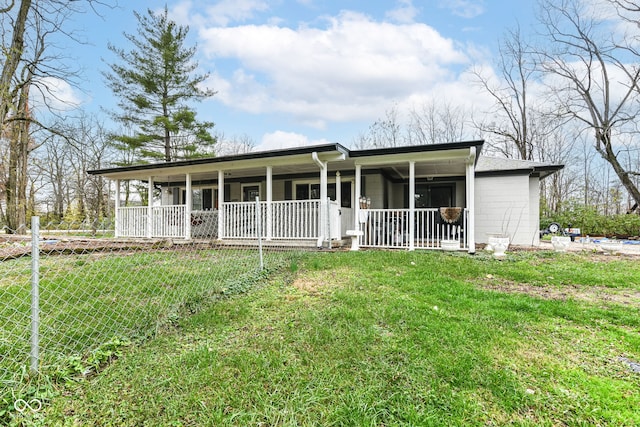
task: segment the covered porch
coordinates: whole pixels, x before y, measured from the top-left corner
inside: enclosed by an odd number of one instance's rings
[[[352,248],[442,249],[446,246],[475,252],[473,224],[474,200],[474,172],[477,147],[481,147],[482,141],[427,146],[351,151],[337,144],[152,165],[135,166],[90,172],[103,174],[115,181],[116,237],[193,239],[202,238],[229,242],[262,238],[269,241],[313,242],[318,246],[353,243]],[[121,206],[121,180],[143,180],[151,197],[146,206]]]

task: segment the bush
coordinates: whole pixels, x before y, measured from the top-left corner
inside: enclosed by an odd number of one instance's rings
[[[635,214],[604,215],[597,212],[596,208],[577,204],[571,204],[560,212],[552,214],[547,217],[541,218],[540,225],[541,229],[546,229],[550,223],[555,222],[559,223],[563,227],[576,227],[580,228],[583,235],[614,237],[631,237],[640,235],[640,216]]]

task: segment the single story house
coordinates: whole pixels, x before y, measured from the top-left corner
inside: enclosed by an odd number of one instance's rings
[[[490,234],[508,234],[514,244],[539,244],[539,181],[564,166],[480,156],[484,140],[453,143],[360,150],[351,150],[339,144],[331,144],[162,163],[129,166],[87,171],[93,175],[100,175],[116,181],[115,203],[116,237],[214,239],[231,243],[261,237],[268,241],[322,245],[353,240],[353,247],[424,249],[441,249],[445,243],[474,253],[477,243],[485,243]],[[124,179],[145,181],[152,195],[147,206],[121,206],[120,183]]]

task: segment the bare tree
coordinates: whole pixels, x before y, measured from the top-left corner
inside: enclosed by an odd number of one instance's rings
[[[623,36],[619,37],[608,20],[611,15],[606,9],[596,9],[594,5],[576,0],[540,0],[540,21],[544,29],[545,46],[536,50],[540,65],[548,77],[550,95],[554,100],[559,113],[570,118],[592,132],[595,149],[610,166],[637,206],[640,201],[640,190],[631,177],[636,173],[625,168],[624,154],[619,151],[613,140],[628,128],[633,126],[638,116],[640,69],[635,62],[629,60],[633,47]],[[597,7],[611,7],[612,3],[601,3]]]
[[[385,118],[376,120],[373,124],[369,126],[368,131],[359,135],[354,142],[354,146],[363,149],[370,148],[395,147],[405,145],[405,139],[402,134],[402,126],[399,120],[397,106],[394,106],[385,112]]]
[[[536,147],[557,125],[550,126],[554,121],[537,109],[533,101],[532,86],[536,82],[538,71],[534,58],[528,45],[524,40],[519,27],[507,32],[500,46],[496,66],[501,81],[495,81],[478,70],[474,72],[478,82],[495,102],[494,109],[488,113],[491,119],[473,123],[480,131],[494,135],[498,140],[489,140],[488,144],[505,157],[516,157],[523,160],[536,160]]]
[[[68,168],[70,155],[67,140],[56,134],[54,134],[45,140],[39,157],[35,163],[42,172],[42,178],[45,182],[47,187],[46,194],[47,205],[51,207],[51,211],[47,212],[51,219],[58,221],[62,219],[68,205],[66,196],[69,192]]]
[[[27,207],[27,187],[35,188],[28,182],[29,172],[29,157],[38,144],[34,135],[41,129],[50,130],[40,122],[34,113],[33,102],[34,95],[39,95],[42,107],[50,107],[49,101],[56,96],[48,83],[49,79],[67,80],[72,75],[62,64],[63,56],[51,41],[54,35],[61,34],[74,39],[73,32],[63,31],[63,24],[71,14],[82,11],[81,5],[100,3],[96,0],[85,0],[81,2],[70,2],[62,0],[23,0],[18,3],[14,1],[0,11],[0,27],[3,31],[2,36],[2,47],[5,54],[0,77],[0,126],[2,130],[2,144],[7,144],[6,175],[4,179],[6,209],[3,216],[8,229],[26,233]],[[11,41],[7,42],[4,36],[10,36]]]
[[[217,142],[215,148],[215,153],[218,155],[232,155],[248,153],[252,152],[256,146],[255,141],[247,134],[242,134],[228,138],[222,133],[217,133],[216,138]]]
[[[418,145],[442,143],[460,141],[466,136],[467,113],[463,107],[454,105],[450,102],[445,102],[439,103],[435,101],[431,101],[411,110],[407,132],[409,143],[413,145]]]

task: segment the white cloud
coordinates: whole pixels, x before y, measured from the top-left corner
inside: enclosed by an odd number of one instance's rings
[[[300,134],[291,132],[279,131],[281,130],[265,134],[260,143],[255,149],[254,151],[260,151],[284,149],[297,147],[312,146],[317,145],[328,144],[331,142],[325,139],[315,140],[309,140],[307,136]]]
[[[84,100],[80,93],[66,81],[52,77],[46,77],[39,80],[30,92],[33,108],[50,108],[57,111],[66,111],[74,109],[80,106]]]
[[[194,7],[193,0],[182,0],[172,7],[170,13],[171,19],[180,24],[198,27],[207,25],[224,26],[237,22],[244,22],[255,17],[257,13],[269,10],[269,3],[265,0],[220,0],[211,5]]]
[[[473,18],[482,14],[485,12],[484,0],[443,0],[439,3],[441,8],[449,9],[453,14],[465,18]]]
[[[232,60],[235,69],[218,76],[224,91],[214,85],[214,89],[219,90],[218,100],[234,108],[255,113],[289,113],[300,122],[320,128],[333,121],[345,122],[373,117],[393,103],[410,97],[417,91],[426,91],[447,81],[455,81],[459,69],[467,64],[469,59],[466,53],[450,39],[444,38],[432,27],[419,23],[401,25],[374,21],[365,15],[353,12],[342,12],[339,16],[326,18],[324,29],[304,26],[294,29],[270,25],[247,25],[232,27],[213,27],[200,30],[200,47],[214,62]]]
[[[413,4],[413,0],[398,0],[399,4],[397,8],[387,12],[386,15],[390,20],[400,23],[410,23],[414,22],[415,17],[418,15],[419,11]]]
[[[209,22],[215,25],[225,26],[232,22],[243,22],[254,17],[257,12],[263,12],[269,9],[268,1],[263,0],[221,0],[213,5],[206,8],[207,17]]]

